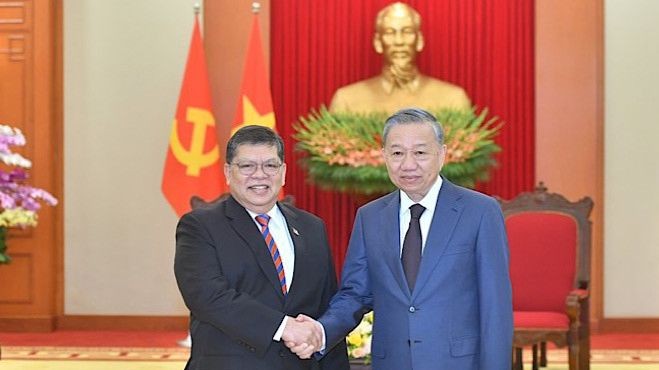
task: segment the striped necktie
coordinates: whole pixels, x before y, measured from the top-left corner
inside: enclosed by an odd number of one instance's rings
[[[261,225],[261,232],[264,239],[268,248],[276,269],[282,292],[285,296],[287,293],[287,289],[285,276],[284,269],[281,257],[276,244],[269,230],[268,225],[271,217],[266,214],[260,214],[255,217],[256,221]]]

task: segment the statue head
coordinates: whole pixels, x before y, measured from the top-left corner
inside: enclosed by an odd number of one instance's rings
[[[424,40],[420,29],[421,23],[421,18],[418,12],[408,5],[400,2],[396,2],[382,9],[377,15],[375,25],[375,32],[373,42],[376,52],[383,55],[384,60],[386,64],[398,69],[408,69],[414,66],[417,54],[424,48]]]

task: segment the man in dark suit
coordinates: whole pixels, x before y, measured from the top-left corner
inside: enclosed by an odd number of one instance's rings
[[[403,109],[386,120],[383,136],[385,162],[392,182],[400,189],[360,208],[357,214],[343,270],[341,289],[332,300],[329,309],[319,320],[325,332],[327,349],[343,341],[346,334],[358,324],[364,313],[373,310],[374,318],[371,355],[374,370],[508,370],[511,366],[512,336],[513,331],[511,287],[508,270],[508,249],[503,217],[499,205],[493,198],[455,185],[438,175],[443,165],[446,149],[442,127],[431,114],[420,109]],[[303,343],[290,346],[304,358],[317,348]]]
[[[336,279],[324,224],[317,216],[276,201],[284,182],[286,169],[282,139],[271,129],[260,126],[246,126],[237,131],[227,143],[225,174],[232,196],[210,206],[196,209],[181,218],[176,231],[175,275],[183,298],[191,313],[190,331],[192,339],[191,356],[186,366],[188,370],[209,370],[266,369],[271,370],[314,369],[349,369],[345,343],[339,344],[320,361],[299,359],[283,343],[320,343],[321,339],[313,329],[313,323],[297,321],[293,318],[301,313],[317,318],[327,307],[330,299],[336,290]]]

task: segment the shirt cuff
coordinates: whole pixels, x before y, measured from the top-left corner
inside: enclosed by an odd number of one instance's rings
[[[326,339],[325,330],[323,326],[320,322],[316,321],[315,323],[318,325],[322,333],[322,345],[320,349],[318,351],[321,355],[325,355],[326,343]]]
[[[286,325],[288,318],[288,316],[284,316],[284,317],[279,327],[275,333],[273,337],[273,340],[276,341],[280,341],[283,334],[284,329]]]

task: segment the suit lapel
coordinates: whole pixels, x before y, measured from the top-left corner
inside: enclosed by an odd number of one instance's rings
[[[310,259],[310,252],[307,245],[304,231],[299,222],[298,215],[289,207],[280,203],[278,204],[279,208],[282,212],[286,220],[289,234],[293,243],[295,252],[294,273],[295,276],[311,276],[315,273],[311,269],[312,264],[306,262],[309,257]],[[296,291],[295,287],[305,282],[303,280],[294,278],[292,283],[289,288],[288,296],[294,295]],[[292,299],[287,299],[287,305],[291,300]]]
[[[273,261],[263,238],[259,232],[258,228],[246,210],[233,197],[229,197],[226,202],[226,215],[229,220],[231,226],[245,243],[252,251],[260,268],[272,286],[278,293],[282,300],[284,299]]]
[[[424,250],[413,296],[417,296],[429,279],[433,270],[439,261],[445,250],[461,214],[462,210],[462,205],[459,201],[459,195],[456,191],[455,185],[444,179],[439,195]]]
[[[382,243],[384,247],[383,253],[385,260],[389,266],[392,273],[401,290],[408,298],[411,294],[404,273],[400,257],[400,224],[399,219],[400,197],[400,191],[396,191],[389,199],[389,203],[385,205],[381,219],[381,225],[380,230],[382,230],[384,239]]]

